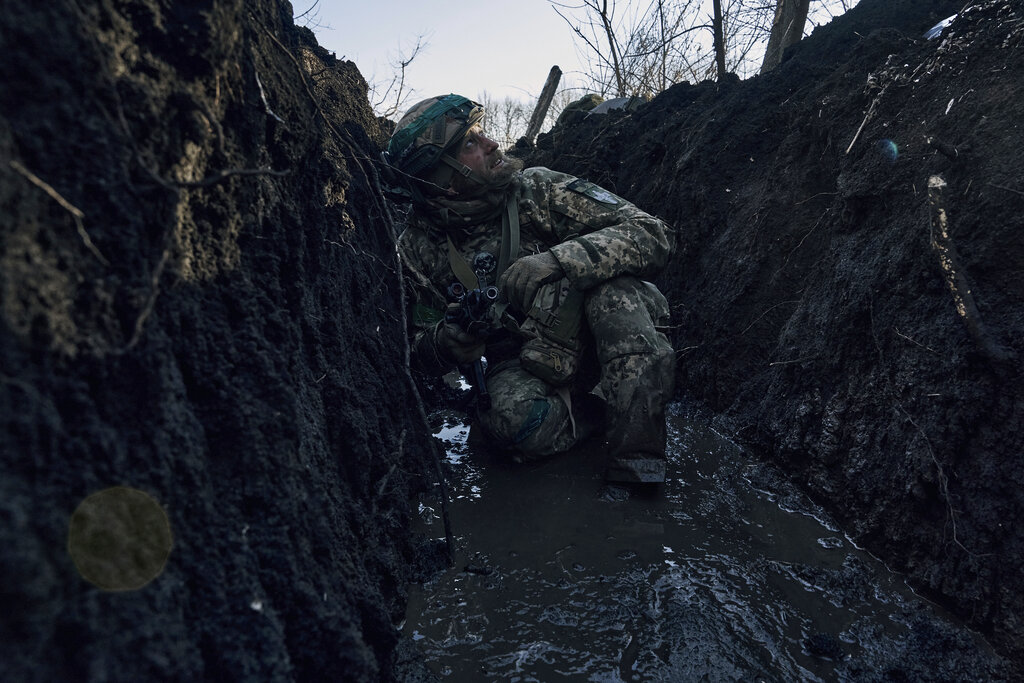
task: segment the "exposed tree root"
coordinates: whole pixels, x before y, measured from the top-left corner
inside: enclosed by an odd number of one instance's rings
[[[105,265],[109,265],[109,262],[98,249],[85,229],[84,224],[84,213],[64,198],[51,186],[30,171],[16,159],[9,162],[11,168],[23,176],[33,184],[41,189],[72,215],[76,223],[78,233],[85,245],[98,260]]]
[[[948,286],[953,296],[957,312],[963,320],[972,338],[979,349],[991,360],[999,362],[1010,360],[1011,354],[992,338],[984,326],[965,272],[959,262],[955,245],[949,234],[949,218],[944,199],[944,192],[947,186],[941,175],[932,175],[928,182],[928,194],[931,213],[930,238],[932,249],[936,252]]]

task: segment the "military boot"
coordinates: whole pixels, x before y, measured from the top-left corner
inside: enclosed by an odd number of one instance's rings
[[[634,404],[609,416],[608,444],[611,460],[605,474],[606,480],[610,482],[653,484],[664,483],[666,476],[665,458],[666,454],[666,431],[664,411],[661,405],[662,397],[654,393],[634,395]]]
[[[639,375],[640,381],[620,381],[608,401],[607,439],[611,460],[604,477],[611,482],[657,484],[665,481],[665,460],[667,437],[664,406],[671,393],[673,384],[670,373],[647,372]],[[610,375],[627,378],[639,377],[626,369],[632,365],[646,365],[650,357],[623,357],[612,362],[608,368]]]
[[[675,353],[664,331],[669,313],[668,301],[654,286],[630,276],[619,276],[587,292],[586,315],[595,343],[601,373],[600,390],[608,403],[606,433],[611,461],[605,476],[609,481],[654,484],[664,482],[666,444],[665,405],[671,399],[674,388]]]
[[[638,452],[625,454],[612,459],[605,473],[605,480],[609,482],[622,483],[659,484],[664,482],[666,478],[666,468],[664,455],[658,457],[654,454]]]

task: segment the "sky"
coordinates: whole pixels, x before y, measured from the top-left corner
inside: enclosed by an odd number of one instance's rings
[[[336,57],[354,62],[367,81],[388,82],[395,70],[389,64],[398,59],[400,49],[408,55],[421,34],[426,45],[407,70],[406,82],[417,92],[408,105],[429,97],[454,92],[477,100],[485,90],[494,99],[512,98],[531,101],[539,96],[552,65],[558,65],[563,72],[563,86],[580,68],[572,31],[547,0],[321,0],[308,17],[297,18],[313,5],[314,0],[292,0],[297,24],[312,28],[320,45],[336,53]]]

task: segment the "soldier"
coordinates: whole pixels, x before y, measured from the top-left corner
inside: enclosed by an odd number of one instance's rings
[[[668,303],[655,286],[641,279],[655,275],[667,262],[675,241],[671,227],[590,182],[541,167],[522,169],[522,162],[506,156],[482,131],[483,107],[453,93],[419,102],[399,121],[384,156],[413,207],[398,246],[410,291],[412,367],[434,376],[487,362],[484,383],[462,370],[488,400],[478,401],[477,422],[491,443],[509,451],[518,462],[562,452],[602,430],[611,459],[605,477],[610,482],[663,483],[666,436],[664,408],[673,393],[675,355],[663,330],[668,321]],[[466,315],[470,297],[452,303],[464,291],[489,305],[487,321],[477,321]]]

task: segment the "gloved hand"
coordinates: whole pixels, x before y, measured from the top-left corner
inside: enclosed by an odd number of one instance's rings
[[[455,323],[440,322],[435,329],[435,348],[440,355],[450,361],[454,362],[458,365],[469,365],[482,357],[485,349],[485,342],[480,338],[465,331]]]
[[[501,292],[510,304],[525,313],[532,307],[534,297],[541,286],[559,280],[565,276],[558,261],[551,252],[547,251],[538,254],[522,257],[511,264],[501,276],[498,285]]]

